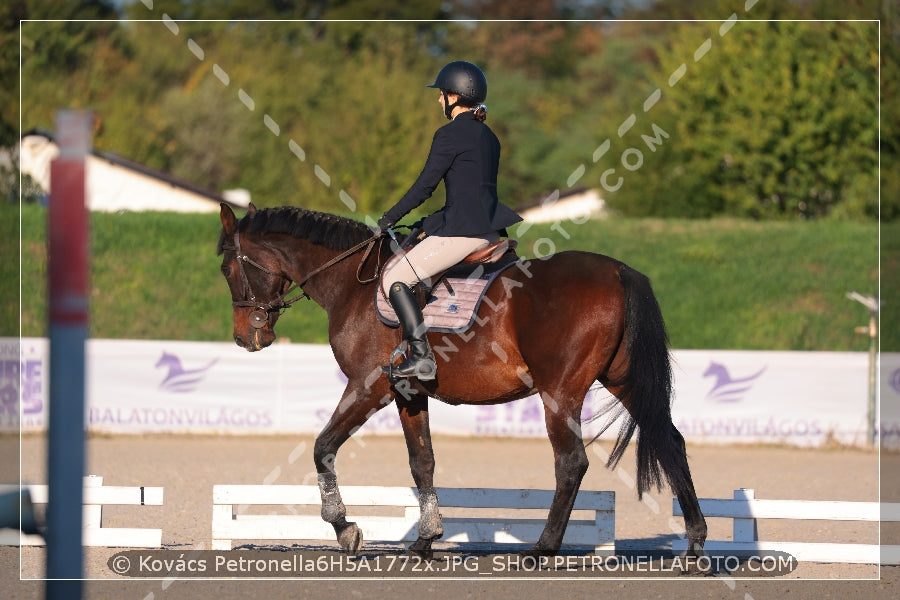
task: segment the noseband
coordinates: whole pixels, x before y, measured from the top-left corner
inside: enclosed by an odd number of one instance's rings
[[[241,252],[239,232],[235,231],[233,238],[244,294],[248,300],[232,301],[233,307],[254,307],[249,316],[250,325],[257,329],[264,327],[268,320],[269,313],[273,311],[283,311],[302,298],[310,298],[302,288],[312,277],[339,262],[364,247],[369,246],[357,270],[357,280],[363,284],[372,282],[377,278],[380,265],[376,265],[375,277],[364,280],[360,279],[362,269],[377,241],[383,239],[381,235],[377,235],[355,246],[312,271],[298,283],[293,282],[284,292],[271,301],[263,303],[257,300],[245,271],[245,263],[263,272],[287,281],[292,281],[282,273],[277,273],[260,264]],[[300,295],[287,299],[288,294],[298,289],[302,291]]]

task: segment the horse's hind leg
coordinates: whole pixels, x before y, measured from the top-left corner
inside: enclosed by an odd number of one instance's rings
[[[669,455],[663,458],[662,465],[672,486],[683,512],[688,544],[686,556],[697,558],[704,556],[703,549],[707,534],[707,524],[700,508],[691,476],[683,437],[674,425],[672,426],[675,450]]]
[[[588,468],[588,461],[581,435],[580,413],[583,400],[564,402],[557,402],[549,395],[542,393],[547,431],[553,449],[556,484],[555,492],[548,515],[548,520],[537,543],[531,548],[521,554],[528,556],[556,555],[560,547],[582,479]]]
[[[661,485],[663,475],[682,508],[688,543],[687,558],[699,559],[705,555],[703,549],[707,534],[707,525],[699,504],[689,467],[684,439],[665,410],[651,415],[644,415],[641,419],[657,418],[656,422],[638,422],[637,465],[638,493],[639,497],[654,484]],[[689,560],[686,569],[691,572],[702,571],[697,560]],[[622,392],[621,388],[614,386],[607,386],[608,390],[618,397]]]
[[[409,553],[430,561],[433,557],[432,542],[443,535],[443,527],[433,480],[435,461],[431,440],[427,406],[428,396],[414,395],[407,398],[398,395],[396,402],[409,454],[410,469],[419,494],[420,516],[418,531],[418,539],[409,547]]]

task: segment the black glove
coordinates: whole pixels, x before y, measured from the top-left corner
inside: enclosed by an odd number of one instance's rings
[[[377,228],[374,233],[375,236],[378,236],[382,234],[389,228],[394,224],[391,220],[387,215],[383,215],[377,222]]]

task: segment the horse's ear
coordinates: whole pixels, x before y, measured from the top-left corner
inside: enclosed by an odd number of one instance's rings
[[[247,215],[252,217],[257,212],[257,208],[251,201],[248,206],[248,210]]]
[[[220,203],[220,218],[226,234],[232,234],[236,229],[236,217],[231,207],[225,203]]]

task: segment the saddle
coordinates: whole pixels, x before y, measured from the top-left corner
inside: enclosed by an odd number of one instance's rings
[[[462,264],[471,264],[475,263],[484,264],[490,264],[498,261],[508,252],[514,252],[518,244],[517,240],[502,239],[482,249],[473,252],[463,259]]]
[[[418,283],[415,291],[422,307],[424,322],[428,331],[448,333],[462,333],[470,329],[483,299],[492,282],[505,270],[517,262],[519,258],[515,251],[517,240],[503,239],[469,255],[456,265],[433,277],[431,287]],[[375,295],[375,310],[380,320],[391,328],[399,328],[399,322],[393,309],[382,291],[380,280]],[[403,260],[402,254],[397,254],[385,263],[382,273],[397,260]],[[411,245],[400,249],[404,252],[410,250]]]

